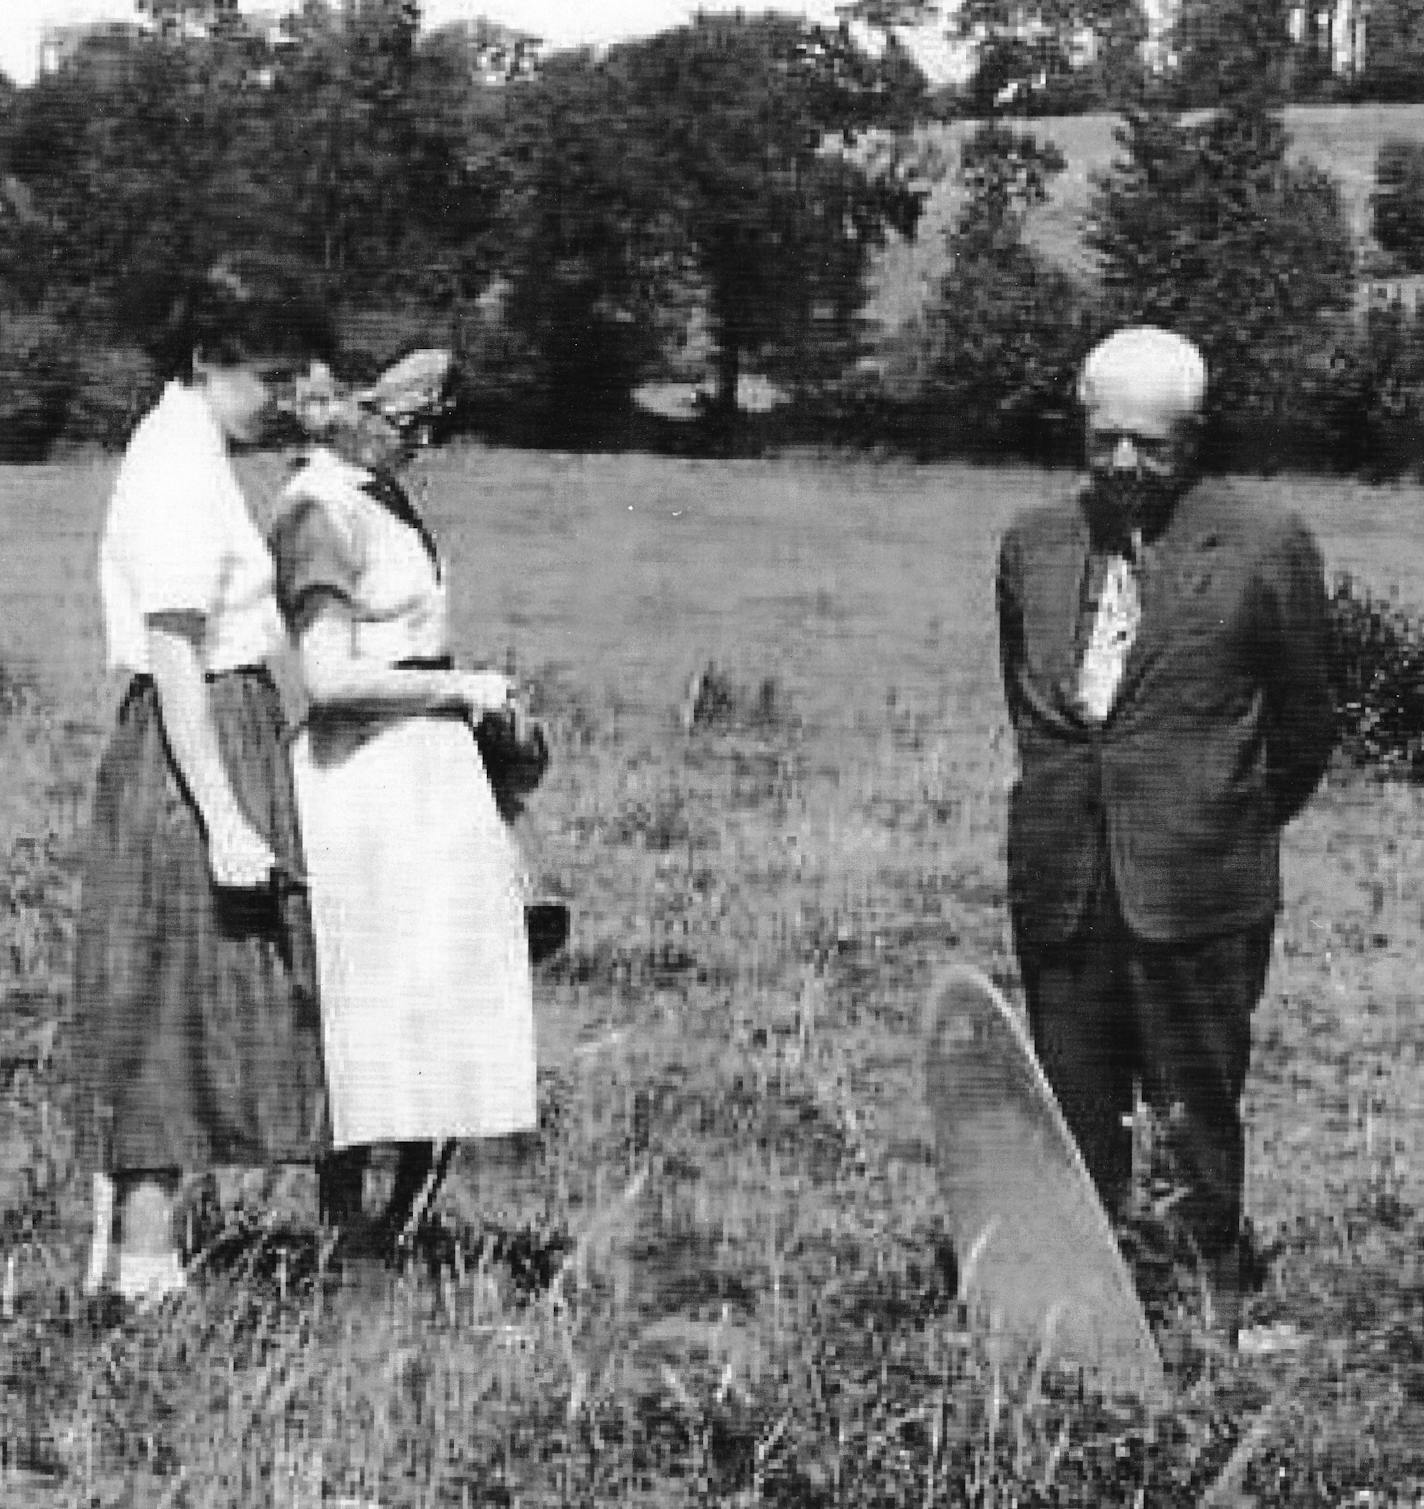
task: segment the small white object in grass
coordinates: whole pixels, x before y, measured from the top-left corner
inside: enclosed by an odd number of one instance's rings
[[[628,1035],[625,1029],[617,1029],[612,1032],[592,1041],[579,1045],[574,1051],[574,1057],[583,1058],[621,1047]]]
[[[1266,1357],[1298,1352],[1308,1345],[1310,1337],[1291,1322],[1278,1322],[1273,1324],[1243,1327],[1237,1338],[1237,1354],[1244,1357]]]
[[[511,1323],[497,1323],[473,1326],[473,1333],[488,1337],[498,1351],[525,1353],[532,1351],[538,1338],[532,1328]]]

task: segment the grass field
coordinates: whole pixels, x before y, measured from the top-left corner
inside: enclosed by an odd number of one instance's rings
[[[486,1237],[439,1272],[333,1291],[312,1279],[311,1185],[300,1173],[225,1196],[228,1225],[267,1232],[160,1316],[97,1329],[74,1306],[85,1202],[67,1155],[65,1015],[77,831],[111,692],[99,674],[91,553],[112,462],[0,472],[0,665],[34,679],[44,701],[2,682],[0,848],[7,856],[0,1160],[0,1502],[51,1506],[442,1505],[1410,1504],[1424,1496],[1424,1065],[1414,983],[1423,930],[1414,881],[1424,863],[1424,798],[1412,788],[1336,779],[1287,836],[1288,895],[1250,1079],[1252,1218],[1276,1256],[1252,1318],[1294,1321],[1312,1337],[1300,1363],[1198,1356],[1195,1378],[1160,1412],[1081,1397],[1069,1380],[1005,1373],[958,1313],[939,1263],[943,1228],[919,1086],[920,1014],[936,966],[968,959],[1015,987],[1003,908],[1003,793],[1012,767],[995,679],[990,579],[995,537],[1014,510],[1065,483],[1040,472],[785,462],[717,464],[459,451],[429,459],[429,512],[451,558],[457,647],[501,659],[512,646],[551,720],[557,758],[525,835],[542,880],[574,898],[576,938],[539,988],[542,1127],[537,1137],[462,1156],[445,1212]],[[1320,532],[1330,563],[1417,600],[1424,569],[1424,491],[1276,480],[1249,485],[1300,508]],[[720,670],[718,715],[689,729],[681,715],[689,679],[712,660]],[[257,461],[249,479],[270,486],[276,464]]]
[[[1380,143],[1390,136],[1424,139],[1424,106],[1375,104],[1350,106],[1294,106],[1284,112],[1294,158],[1307,159],[1328,170],[1338,180],[1346,213],[1361,247],[1370,243],[1370,195],[1374,186],[1375,157]],[[1068,161],[1064,172],[1053,181],[1051,200],[1029,218],[1028,239],[1048,256],[1079,273],[1091,275],[1094,263],[1083,242],[1083,226],[1093,196],[1093,178],[1107,170],[1119,152],[1113,135],[1119,118],[1105,114],[1023,121],[1022,128],[1056,143]],[[915,242],[893,246],[882,256],[871,310],[891,330],[916,313],[945,269],[943,235],[952,225],[957,203],[958,143],[973,127],[958,124],[935,129],[934,136],[947,150],[950,173],[928,202]]]

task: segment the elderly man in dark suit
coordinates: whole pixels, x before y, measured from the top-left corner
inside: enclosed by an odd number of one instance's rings
[[[1306,527],[1195,474],[1196,441],[1207,371],[1195,346],[1166,331],[1143,327],[1120,331],[1091,352],[1081,374],[1089,478],[1076,500],[1021,516],[1001,542],[998,601],[1003,680],[1020,765],[1010,801],[1008,849],[1010,909],[1036,1051],[1108,1210],[1118,1211],[1130,1184],[1134,1083],[1164,1116],[1186,1191],[1179,1210],[1203,1257],[1220,1325],[1234,1338],[1239,1323],[1244,1136],[1240,1105],[1249,1059],[1252,1011],[1263,991],[1280,891],[1279,835],[1322,778],[1332,747],[1332,709],[1326,679],[1327,608],[1320,555]]]

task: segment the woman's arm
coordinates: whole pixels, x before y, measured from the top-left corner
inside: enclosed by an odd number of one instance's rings
[[[146,618],[149,656],[169,750],[198,811],[204,830],[213,877],[220,886],[252,888],[267,884],[277,858],[245,816],[237,801],[224,766],[199,655],[205,621],[197,612],[162,612]]]
[[[473,719],[507,705],[513,692],[513,682],[496,671],[473,671],[400,669],[355,653],[350,613],[345,600],[338,593],[321,590],[307,593],[296,635],[302,678],[309,699],[316,708],[412,712],[449,710],[464,713]]]

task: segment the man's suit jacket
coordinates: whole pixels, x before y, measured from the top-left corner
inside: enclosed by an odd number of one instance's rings
[[[1125,919],[1137,934],[1151,940],[1184,940],[1243,929],[1270,919],[1279,904],[1279,830],[1302,807],[1324,772],[1333,743],[1333,714],[1326,673],[1328,613],[1320,554],[1308,530],[1292,516],[1269,514],[1217,482],[1201,482],[1182,497],[1148,553],[1141,577],[1142,616],[1114,706],[1103,724],[1094,724],[1077,706],[1080,613],[1089,558],[1089,533],[1080,500],[1023,515],[1002,541],[998,580],[1000,644],[1006,699],[1017,742],[1020,769],[1010,800],[1008,849],[1010,902],[1018,937],[1029,944],[1059,941],[1074,933],[1106,860]]]

